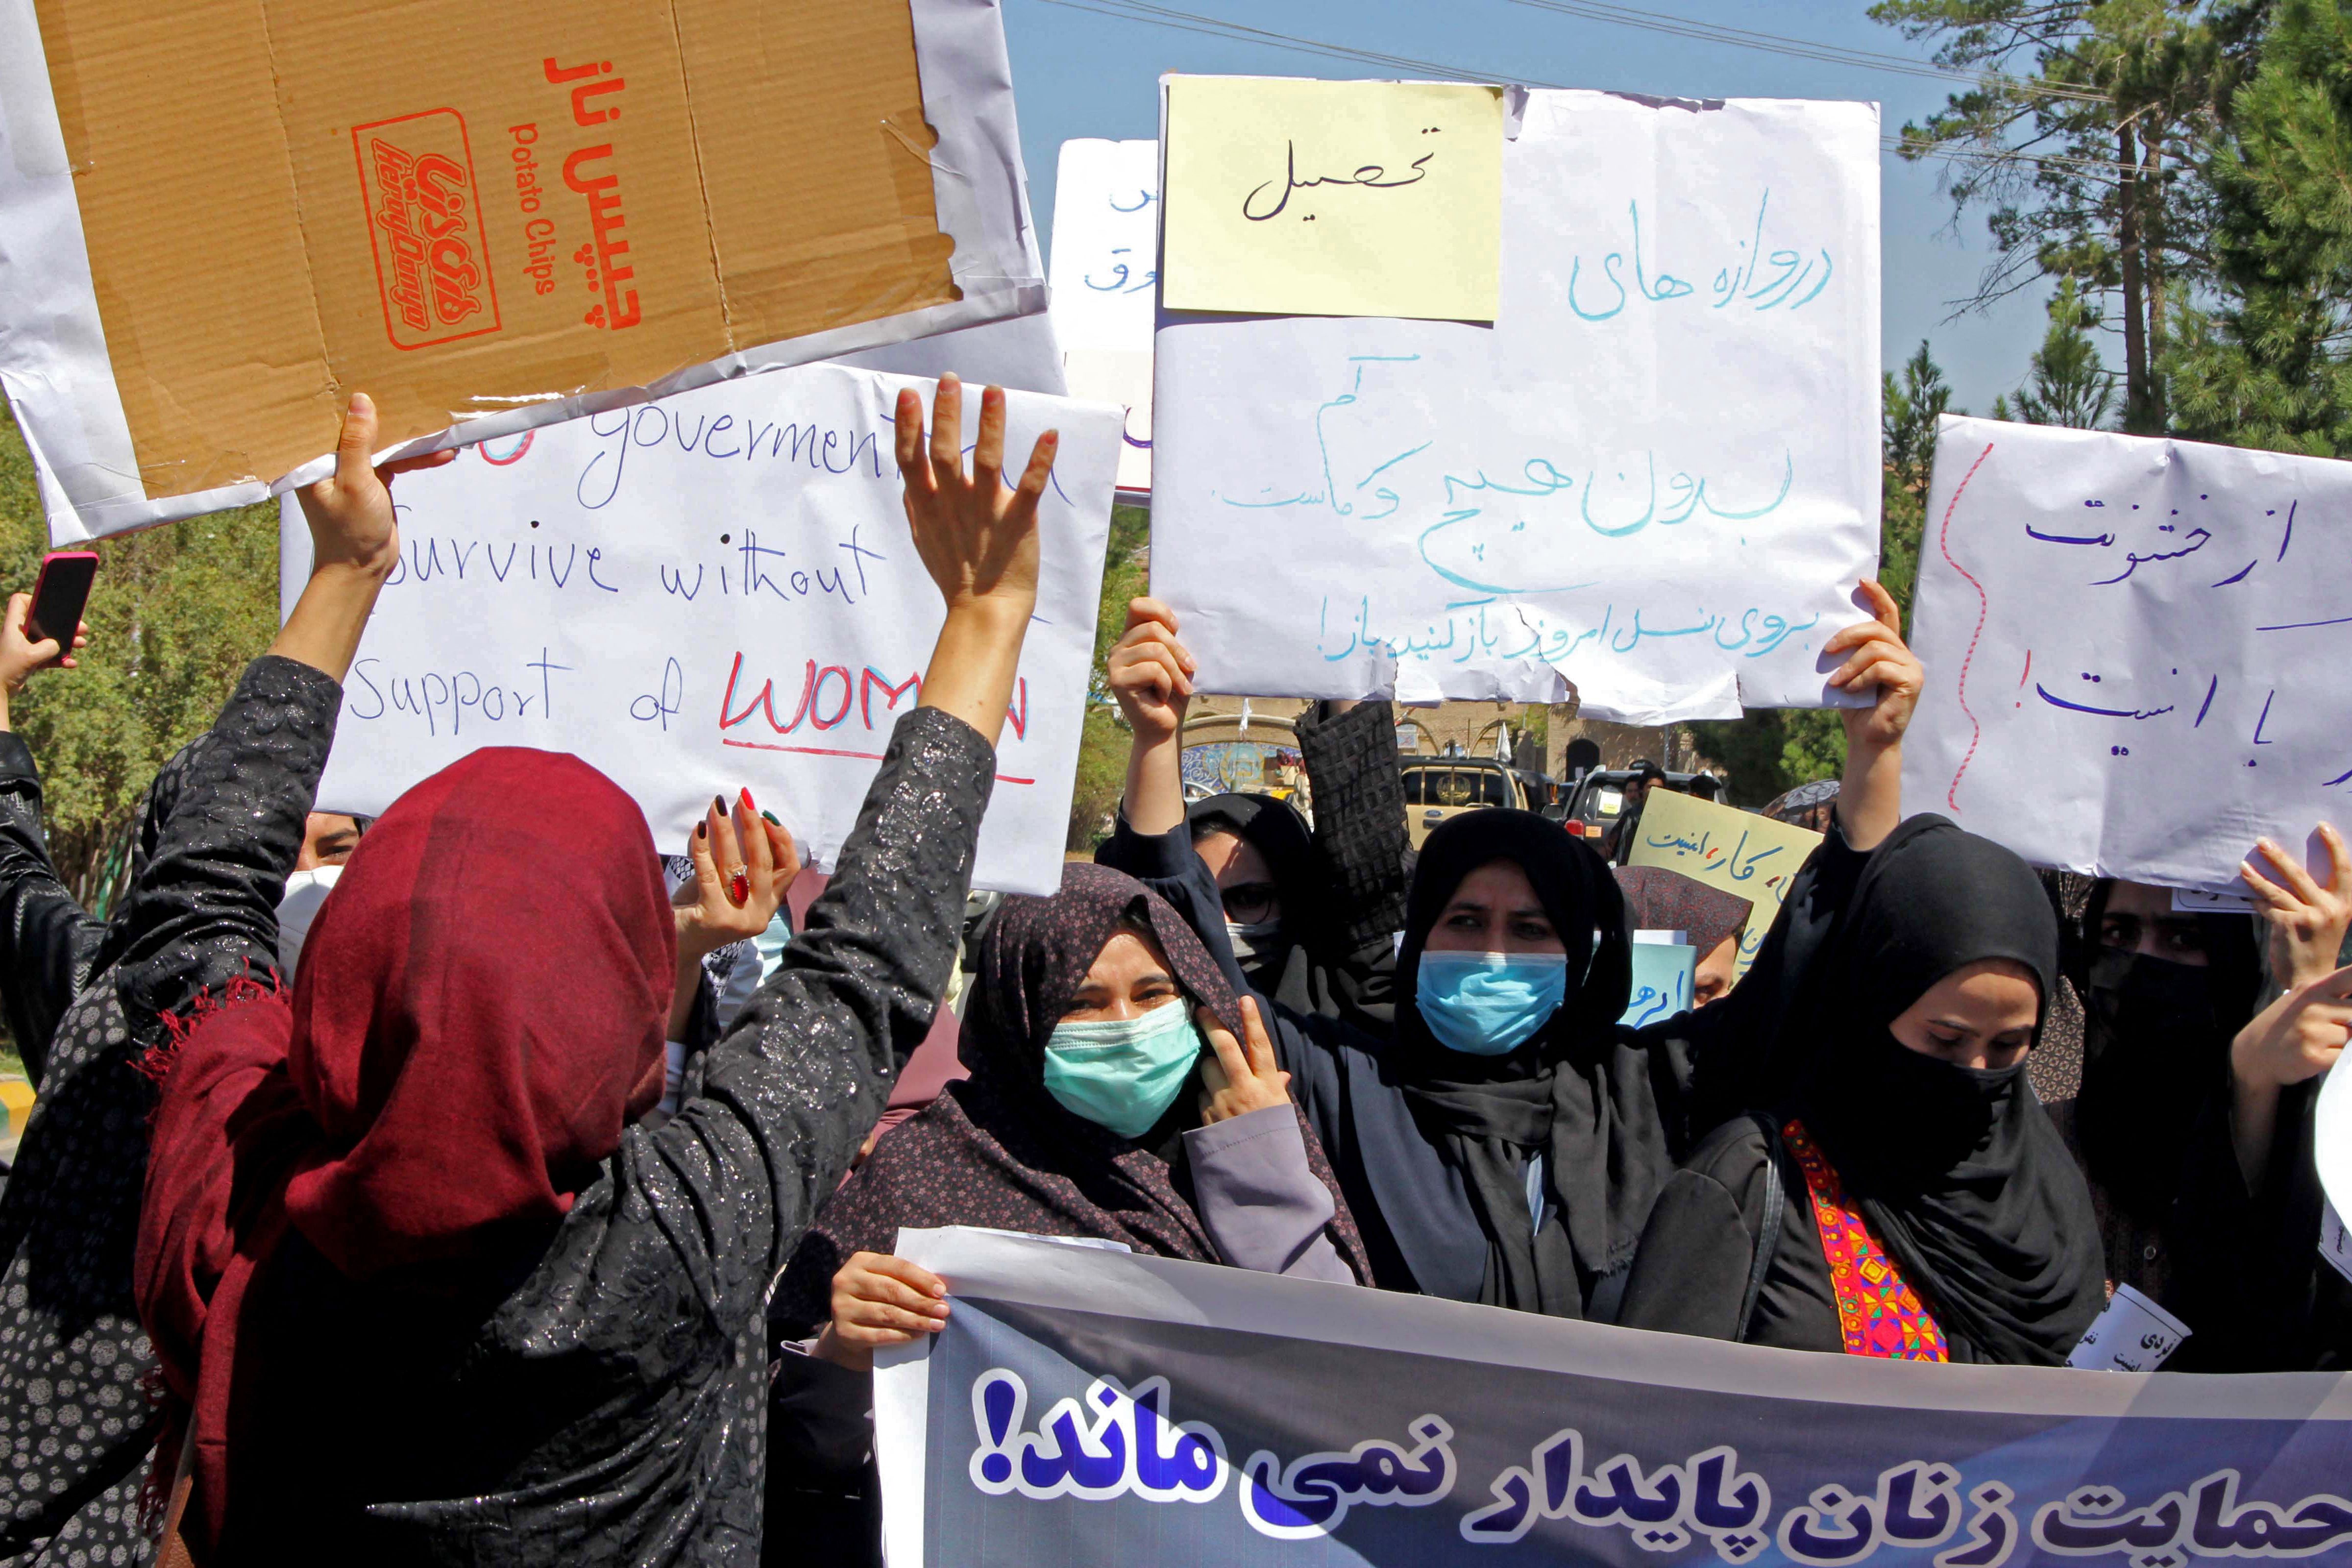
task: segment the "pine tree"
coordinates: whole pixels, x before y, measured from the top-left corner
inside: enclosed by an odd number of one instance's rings
[[[2194,152],[2212,132],[2229,88],[2242,67],[2245,10],[2221,10],[2202,0],[1878,0],[1869,14],[1916,39],[1936,39],[1938,65],[1985,73],[1980,85],[1951,96],[1945,110],[1902,132],[1905,157],[1950,156],[1948,186],[1957,211],[1983,207],[1998,254],[1968,305],[1983,306],[2047,278],[2070,276],[2119,323],[2124,353],[2124,425],[2131,430],[2158,431],[2166,426],[2166,392],[2159,372],[2186,284],[2202,279],[2202,212],[2208,197]]]
[[[2182,340],[2167,365],[2176,392],[2176,426],[2184,434],[2215,441],[2324,456],[2352,457],[2352,5],[2346,0],[2280,0],[2259,39],[2259,68],[2229,103],[2229,132],[2207,165],[2216,200],[2211,241],[2218,309],[2188,313]]]
[[[2067,278],[2048,305],[2050,324],[2041,347],[2032,357],[2028,380],[2015,394],[2012,416],[2022,422],[2090,429],[2101,428],[2114,406],[2116,377],[2104,364],[2089,331],[2099,324],[2099,311],[2081,300],[2072,278]]]

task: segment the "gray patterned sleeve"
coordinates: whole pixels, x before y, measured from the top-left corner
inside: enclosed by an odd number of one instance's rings
[[[993,784],[994,751],[972,728],[934,709],[917,709],[901,719],[828,887],[784,952],[782,963],[688,1076],[678,1115],[652,1137],[667,1172],[654,1180],[692,1189],[694,1226],[719,1272],[752,1291],[744,1307],[756,1312],[768,1285],[879,1115],[898,1069],[929,1029],[953,963],[981,817]]]

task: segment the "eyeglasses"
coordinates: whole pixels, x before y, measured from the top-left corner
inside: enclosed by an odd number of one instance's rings
[[[1237,883],[1219,891],[1226,920],[1237,924],[1256,924],[1273,917],[1278,907],[1278,892],[1275,884],[1269,881]]]

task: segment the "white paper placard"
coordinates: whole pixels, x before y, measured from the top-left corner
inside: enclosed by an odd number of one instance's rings
[[[481,745],[514,745],[577,752],[639,801],[661,850],[676,853],[712,798],[747,785],[821,868],[832,866],[898,716],[913,704],[944,610],[911,545],[891,445],[896,389],[931,384],[828,365],[767,374],[473,447],[448,467],[396,480],[404,552],[358,649],[319,799],[320,809],[376,814],[408,786]],[[1057,467],[1040,510],[1043,578],[980,846],[975,885],[1043,894],[1058,888],[1107,533],[1118,438],[1118,410],[1015,392],[1008,395],[1010,467],[1048,426],[1063,434]],[[287,603],[308,574],[307,548],[283,552]],[[289,540],[308,540],[290,496],[284,526]],[[977,396],[966,399],[967,443],[978,420]]]
[[[1824,701],[1821,642],[1860,617],[1849,595],[1875,565],[1880,499],[1877,110],[1874,104],[1761,100],[1683,103],[1582,91],[1513,92],[1504,166],[1501,315],[1496,325],[1373,319],[1167,316],[1156,336],[1153,590],[1179,611],[1206,689],[1294,696],[1560,700],[1573,681],[1590,716],[1647,723]]]
[[[2238,895],[2237,867],[2261,837],[2296,846],[2320,820],[2347,821],[2352,747],[2343,719],[2352,701],[2352,612],[2343,592],[2352,578],[2352,464],[2185,442],[1946,416],[1940,426],[1912,635],[1927,682],[1906,744],[1905,807],[1945,814],[2042,866]]]
[[[2346,1053],[2340,1054],[2323,1079],[2315,1109],[2315,1165],[2333,1214],[2352,1208],[2352,1069],[2345,1067]],[[2323,1244],[2339,1268],[2352,1268],[2352,1251],[2343,1245],[2343,1232],[2339,1222],[2334,1248]]]
[[[1082,139],[1063,142],[1057,169],[1051,268],[1052,321],[1066,357],[1066,374],[1071,395],[1120,404],[1128,412],[1118,480],[1122,490],[1147,491],[1150,489],[1151,427],[1151,347],[1156,306],[1159,163],[1158,142]]]

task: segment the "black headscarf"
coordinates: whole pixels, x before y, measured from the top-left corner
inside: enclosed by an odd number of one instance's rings
[[[2084,1180],[2025,1079],[2023,1060],[2006,1069],[1969,1070],[1903,1047],[1888,1026],[1937,982],[1973,962],[2006,958],[2033,974],[2046,1017],[2058,971],[2058,921],[2035,875],[2015,854],[1933,815],[1906,820],[1874,852],[1794,1019],[1813,1044],[1795,1106],[1903,1272],[1945,1331],[1954,1360],[2013,1364],[2060,1364],[2105,1304],[2105,1271],[2096,1217]]]
[[[1608,866],[1591,848],[1536,813],[1484,808],[1451,818],[1428,836],[1416,868],[1400,958],[1395,1073],[1418,1123],[1462,1176],[1489,1248],[1480,1301],[1559,1316],[1584,1316],[1586,1285],[1626,1266],[1672,1162],[1643,1053],[1621,1042],[1615,1025],[1627,1005],[1632,972],[1624,903]],[[1466,875],[1496,858],[1521,866],[1565,947],[1570,986],[1564,1004],[1533,1039],[1505,1057],[1480,1057],[1450,1050],[1433,1038],[1412,1000],[1427,936]],[[1530,1153],[1544,1153],[1551,1203],[1540,1229],[1530,1217],[1524,1173]],[[1429,1215],[1385,1213],[1391,1229],[1458,1222],[1458,1215],[1433,1201]]]
[[[2075,1129],[2094,1179],[2112,1199],[2146,1222],[2161,1218],[2177,1195],[2184,1150],[2202,1110],[2227,1084],[2230,1042],[2250,1016],[2263,977],[2252,916],[2203,912],[2194,916],[2209,962],[2196,965],[2102,947],[2097,936],[2114,881],[2105,879],[2095,886],[2068,958],[2068,973],[2082,994],[2085,1016],[2084,1068],[2075,1105]]]
[[[1265,860],[1280,902],[1281,936],[1239,960],[1251,987],[1300,1011],[1312,1011],[1305,978],[1306,966],[1328,946],[1323,890],[1328,884],[1308,828],[1289,803],[1275,797],[1228,793],[1211,796],[1191,805],[1187,816],[1194,839],[1213,832],[1229,832],[1253,846]]]

